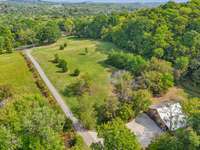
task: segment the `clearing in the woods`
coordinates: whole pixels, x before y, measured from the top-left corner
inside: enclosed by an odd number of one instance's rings
[[[116,47],[109,43],[91,40],[84,40],[78,39],[71,37],[66,37],[59,40],[54,44],[33,49],[32,53],[41,66],[44,70],[48,77],[66,101],[67,105],[68,104],[74,113],[76,111],[79,104],[76,96],[68,96],[63,93],[66,86],[71,84],[77,81],[78,77],[71,76],[75,69],[79,69],[80,73],[79,78],[82,74],[88,76],[91,81],[91,87],[92,99],[91,103],[99,105],[103,103],[106,97],[111,93],[110,76],[111,72],[109,68],[104,64],[104,61],[107,57],[105,51],[109,51]],[[55,63],[52,63],[55,54],[58,54],[59,58],[67,61],[69,71],[65,73],[62,73],[60,68],[57,67]],[[67,43],[67,47],[60,51],[60,45],[64,45],[62,44]]]

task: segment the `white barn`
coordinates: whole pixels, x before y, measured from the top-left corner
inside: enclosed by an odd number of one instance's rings
[[[168,102],[161,104],[157,105],[153,105],[151,106],[149,112],[148,110],[148,115],[164,130],[169,130],[173,131],[179,128],[182,128],[186,126],[186,117],[184,113],[182,112],[182,108],[180,104],[181,103],[175,102]]]

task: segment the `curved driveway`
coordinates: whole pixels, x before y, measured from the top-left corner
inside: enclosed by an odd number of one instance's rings
[[[37,61],[35,60],[31,54],[31,49],[27,49],[23,51],[25,52],[25,54],[30,60],[33,64],[41,77],[45,83],[49,90],[52,94],[59,105],[64,112],[66,116],[67,117],[72,120],[73,124],[74,127],[78,134],[81,135],[85,143],[89,146],[93,143],[96,143],[101,141],[103,140],[97,137],[97,133],[93,131],[91,131],[84,129],[80,122],[79,122],[77,118],[75,118],[73,114],[70,110],[68,106],[66,104],[63,99],[60,95],[56,89],[50,81]]]

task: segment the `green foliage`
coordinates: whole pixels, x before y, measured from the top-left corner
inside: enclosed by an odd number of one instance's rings
[[[4,49],[5,49],[7,53],[12,53],[13,47],[12,42],[10,38],[6,37],[4,41]]]
[[[199,79],[200,77],[200,60],[199,62],[200,58],[195,58],[197,59],[194,59],[190,62],[188,71],[187,75],[195,84],[199,85],[200,81]]]
[[[60,59],[57,53],[56,55],[55,53],[53,63],[59,63]]]
[[[179,141],[176,138],[176,137],[169,135],[171,134],[165,133],[167,134],[163,134],[152,142],[149,146],[149,150],[177,150],[181,149]]]
[[[63,44],[64,48],[66,48],[67,47],[67,43],[66,42]]]
[[[99,108],[99,114],[100,122],[104,122],[111,121],[117,116],[117,112],[119,104],[119,101],[114,97],[108,97],[110,98],[106,99],[105,104]]]
[[[91,149],[92,150],[103,150],[103,146],[100,142],[98,143],[92,143],[90,147]]]
[[[75,76],[79,76],[80,74],[80,70],[77,68],[76,68],[73,73],[72,75]]]
[[[60,50],[64,50],[65,46],[64,48],[64,45],[60,45],[60,49],[59,47]]]
[[[149,71],[156,71],[162,73],[168,73],[172,75],[173,75],[173,68],[171,63],[167,61],[160,59],[158,59],[154,57],[152,57],[149,63],[149,65],[147,69]]]
[[[0,37],[0,54],[3,54],[4,46],[4,39],[1,35]]]
[[[173,75],[168,73],[162,73],[155,71],[148,71],[150,72],[145,72],[143,76],[144,79],[148,89],[152,91],[154,95],[161,95],[167,91],[168,89],[169,88],[173,86],[174,84],[174,82]]]
[[[114,81],[115,88],[115,92],[119,100],[123,102],[129,102],[132,94],[132,86],[133,76],[128,72],[122,72],[115,80],[117,81]]]
[[[200,104],[200,99],[198,98],[191,98],[193,99],[188,99],[184,100],[182,104],[184,112],[187,114],[188,118],[188,122],[191,127],[196,131],[199,136],[200,134],[200,108],[199,110]]]
[[[162,58],[164,55],[164,50],[161,48],[157,48],[153,50],[153,56],[158,58]]]
[[[80,78],[74,83],[69,84],[71,85],[66,86],[65,90],[64,91],[65,94],[71,96],[75,95],[76,96],[81,96],[85,93],[86,93],[90,92],[91,84],[90,78],[88,78],[88,77],[84,75],[85,76],[80,76]]]
[[[68,35],[72,34],[72,32],[74,28],[74,22],[72,18],[67,18],[64,22],[64,28]]]
[[[67,72],[68,70],[67,62],[63,59],[59,59],[58,66],[58,67],[62,69],[62,72]]]
[[[177,57],[175,61],[175,66],[176,70],[175,74],[176,72],[175,76],[176,75],[175,77],[179,79],[180,77],[185,75],[187,70],[188,70],[189,64],[189,58],[187,57],[182,57],[184,56],[180,57]]]
[[[183,150],[198,150],[200,145],[200,137],[191,129],[185,129],[183,130],[179,130],[174,133],[174,135],[170,135],[169,133],[165,133],[163,134],[159,137],[154,140],[149,146],[149,150]]]
[[[10,103],[0,110],[0,122],[1,126],[0,133],[0,137],[5,137],[0,139],[0,149],[8,149],[12,148],[17,149],[56,149],[64,149],[64,145],[61,139],[59,134],[62,130],[63,125],[64,121],[64,116],[60,114],[49,106],[45,100],[40,97],[36,96],[31,96],[19,99]]]
[[[47,24],[43,25],[39,31],[36,36],[38,38],[39,42],[40,43],[42,44],[49,43],[47,44],[55,42],[61,35],[58,25],[54,22],[53,21],[49,21]]]
[[[139,75],[137,74],[141,74],[142,71],[147,67],[147,63],[145,59],[138,55],[134,55],[130,53],[118,52],[113,52],[115,51],[111,52],[109,56],[108,57],[107,63],[110,65],[111,65],[119,69],[124,69],[129,71],[133,73]]]
[[[82,138],[80,136],[76,135],[73,141],[73,143],[74,147],[73,145],[71,149],[74,150],[83,150],[84,148],[84,142]]]
[[[73,125],[71,120],[67,118],[66,117],[63,127],[63,132],[68,132],[72,130],[73,129]]]
[[[13,91],[11,87],[12,86],[6,85],[0,85],[0,101],[4,100],[11,97],[13,95]]]
[[[16,149],[20,143],[19,139],[12,133],[11,132],[10,130],[3,126],[0,126],[0,148],[1,150]],[[13,141],[15,141],[15,144],[13,144]]]
[[[85,48],[85,52],[87,55],[88,52],[88,48]]]
[[[91,97],[87,94],[82,95],[84,96],[79,97],[79,104],[78,113],[80,117],[80,119],[85,128],[90,129],[94,129],[96,125],[95,115],[97,114],[95,114],[94,105],[90,102],[92,101]]]
[[[104,138],[104,150],[119,150],[123,149],[130,150],[140,150],[141,148],[137,140],[136,136],[132,133],[131,133],[129,129],[126,128],[124,124],[121,120],[118,119],[103,125],[98,129],[99,136],[103,138]]]
[[[174,67],[182,67],[183,70],[179,69],[175,71],[176,78],[178,81],[181,77],[185,77],[185,71],[190,72],[187,67],[188,62],[190,62],[195,59],[200,55],[200,46],[199,42],[200,36],[199,24],[200,26],[199,11],[199,3],[194,0],[185,3],[177,3],[171,2],[152,9],[143,9],[130,13],[116,14],[114,13],[110,15],[99,15],[94,17],[82,18],[76,21],[75,22],[75,34],[79,36],[79,37],[100,38],[104,40],[112,42],[121,48],[122,48],[131,53],[136,54],[133,56],[127,56],[128,54],[122,54],[111,53],[108,59],[108,63],[119,69],[124,69],[128,70],[137,75],[141,73],[144,69],[145,63],[139,59],[137,55],[140,55],[146,58],[149,58],[153,56],[158,58],[162,58],[176,65]],[[199,69],[193,74],[189,73],[188,75],[192,80],[194,77],[194,83],[198,83],[199,77]]]
[[[150,91],[144,90],[139,90],[133,93],[132,101],[133,105],[133,109],[135,113],[135,115],[137,115],[141,112],[144,112],[148,110],[150,105],[151,105],[151,97],[152,97],[150,93],[148,92]]]
[[[125,103],[120,105],[118,110],[117,111],[117,117],[118,117],[124,121],[127,122],[131,119],[135,117],[136,116],[135,112],[130,104],[127,104]]]

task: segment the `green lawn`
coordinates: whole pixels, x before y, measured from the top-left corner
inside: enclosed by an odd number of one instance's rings
[[[27,94],[30,94],[39,93],[39,91],[34,82],[33,77],[27,66],[25,61],[21,54],[17,52],[14,52],[16,53],[0,55],[0,85],[7,84],[5,85],[10,85],[15,93],[15,96]]]
[[[40,47],[33,50],[32,54],[38,61],[51,81],[62,95],[73,112],[77,109],[78,104],[77,97],[65,96],[62,94],[66,85],[68,85],[76,81],[78,77],[74,77],[70,75],[77,67],[80,70],[82,75],[84,74],[88,74],[92,81],[92,95],[93,101],[90,103],[101,104],[104,100],[111,92],[110,79],[109,81],[110,75],[110,69],[106,67],[106,65],[102,62],[106,59],[107,55],[102,52],[108,51],[115,47],[112,44],[98,41],[88,40],[83,40],[77,39],[70,37],[60,39],[57,43],[47,46]],[[54,58],[54,54],[58,54],[60,58],[64,59],[68,62],[69,71],[66,73],[61,73],[59,68],[55,64],[51,62]],[[67,41],[68,47],[63,50],[59,50],[59,46]],[[84,55],[85,52],[85,48],[88,48],[88,54]]]

